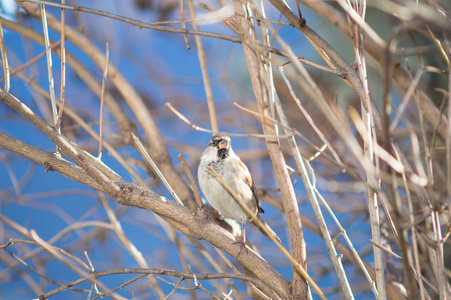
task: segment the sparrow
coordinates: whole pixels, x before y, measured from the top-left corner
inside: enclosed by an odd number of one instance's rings
[[[260,214],[265,212],[260,206],[257,190],[255,186],[251,175],[247,167],[235,153],[232,148],[230,137],[225,135],[215,135],[211,139],[200,160],[198,171],[198,178],[200,187],[208,203],[220,214],[222,218],[229,218],[241,223],[242,227],[242,234],[241,241],[244,246],[246,242],[245,229],[245,225],[247,221],[255,226],[269,239],[268,234],[255,221],[257,218],[275,239],[281,242],[279,237],[261,217]],[[249,208],[253,213],[254,216],[247,214],[240,204],[209,169],[209,167],[217,173],[223,180],[241,199]]]

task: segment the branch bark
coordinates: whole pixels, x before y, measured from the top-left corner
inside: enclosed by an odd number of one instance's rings
[[[279,184],[290,235],[290,244],[292,245],[293,257],[306,270],[306,249],[296,196],[294,190],[286,165],[282,150],[276,138],[267,138],[266,141],[268,150]],[[245,1],[235,0],[234,5],[237,19],[241,29],[240,33],[244,52],[255,96],[261,116],[263,116],[261,121],[264,134],[271,136],[277,136],[275,128],[269,123],[264,120],[265,116],[270,116],[267,90],[263,82],[263,78],[261,73],[264,67],[256,48],[257,42],[254,33],[253,28],[246,17]],[[306,281],[299,272],[293,269],[293,279],[291,283],[291,292],[290,299],[307,299],[308,291],[308,286]]]

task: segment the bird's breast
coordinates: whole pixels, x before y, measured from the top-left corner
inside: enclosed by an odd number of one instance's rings
[[[211,167],[223,180],[244,202],[251,210],[257,212],[257,206],[251,189],[242,178],[238,169],[233,167],[233,162],[226,160],[210,161],[202,161],[199,167],[199,184],[204,195],[209,204],[215,209],[224,217],[232,219],[241,222],[246,222],[248,218],[248,214],[242,209],[240,205],[235,199],[216,177],[207,168]]]

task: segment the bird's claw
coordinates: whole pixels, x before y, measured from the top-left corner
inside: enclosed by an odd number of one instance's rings
[[[235,259],[239,259],[238,258],[240,255],[243,249],[244,249],[247,255],[248,251],[246,247],[246,244],[244,239],[240,239],[232,243],[235,244],[240,244],[240,249],[237,256],[236,255]]]

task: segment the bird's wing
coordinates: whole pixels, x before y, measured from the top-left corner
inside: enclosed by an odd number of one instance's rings
[[[264,213],[264,211],[260,206],[260,201],[258,195],[257,189],[256,188],[252,177],[246,165],[240,160],[238,164],[240,169],[242,170],[244,175],[245,175],[244,178],[245,183],[248,185],[252,192],[257,205],[258,211],[258,213]]]

